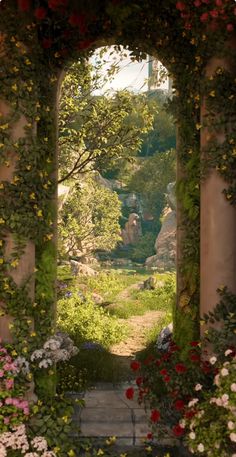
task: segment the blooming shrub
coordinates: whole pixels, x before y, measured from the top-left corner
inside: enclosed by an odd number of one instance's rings
[[[190,429],[186,439],[189,448],[197,455],[205,455],[211,457],[236,457],[236,356],[232,357],[233,351],[229,349],[225,353],[226,361],[222,364],[218,366],[218,372],[214,379],[214,385],[211,392],[203,392],[202,400],[194,399],[194,415],[191,419],[187,421],[186,427]],[[212,357],[212,362],[217,365],[217,357]],[[189,412],[192,410],[191,404]]]
[[[201,360],[200,353],[200,343],[196,342],[191,342],[189,347],[188,356],[188,360],[184,363],[180,360],[179,347],[171,340],[167,351],[158,351],[153,355],[150,356],[141,364],[135,361],[131,364],[132,371],[137,371],[140,376],[136,377],[136,382],[138,389],[138,396],[139,402],[144,403],[146,407],[151,408],[150,421],[153,433],[159,436],[163,434],[167,434],[172,437],[182,438],[185,433],[184,421],[192,412],[188,410],[188,403],[193,399],[196,385],[201,386],[198,390],[198,397],[202,396],[201,388],[209,389],[212,383],[214,376],[215,369],[209,362]],[[134,388],[129,388],[126,392],[127,398],[132,399],[134,395]]]
[[[35,350],[31,355],[31,361],[37,364],[38,368],[47,368],[60,361],[66,361],[78,353],[78,347],[74,346],[73,342],[70,337],[66,333],[59,332],[45,342],[42,349]]]
[[[6,347],[0,345],[0,412],[1,410],[0,419],[0,431],[6,432],[12,429],[11,428],[20,424],[28,418],[29,414],[29,406],[28,401],[24,399],[25,389],[20,384],[17,378],[18,372],[18,368],[9,351]]]
[[[1,457],[7,457],[8,453],[13,451],[20,451],[21,455],[25,457],[55,457],[55,453],[48,450],[48,444],[45,438],[41,436],[36,436],[30,440],[27,434],[25,425],[21,424],[22,425],[15,426],[12,431],[5,432],[0,435],[0,453]]]

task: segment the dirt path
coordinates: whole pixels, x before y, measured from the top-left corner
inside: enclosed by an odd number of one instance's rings
[[[126,340],[119,343],[113,346],[110,350],[111,353],[119,357],[119,361],[122,372],[122,377],[126,380],[132,377],[132,374],[130,368],[130,362],[136,357],[137,353],[141,352],[146,346],[146,334],[147,330],[152,328],[165,313],[161,311],[150,311],[141,316],[133,316],[128,319],[119,319],[119,321],[130,326],[130,335]]]

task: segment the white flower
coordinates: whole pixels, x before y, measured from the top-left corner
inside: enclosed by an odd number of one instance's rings
[[[45,343],[43,347],[45,349],[56,350],[60,348],[61,344],[57,339],[54,339],[52,338],[45,342]]]
[[[52,360],[50,359],[45,359],[39,362],[39,368],[47,368],[53,364]]]
[[[205,411],[204,410],[200,410],[197,415],[198,418],[201,418],[205,413]]]
[[[232,383],[234,384],[231,384],[231,390],[232,392],[236,392],[236,383]]]
[[[31,361],[35,361],[33,360],[38,359],[44,358],[43,357],[45,353],[46,352],[42,349],[38,349],[40,350],[36,350],[32,353],[31,357]]]
[[[197,450],[200,452],[204,452],[204,446],[201,442],[197,447]]]
[[[31,445],[38,451],[46,451],[48,447],[48,446],[47,442],[45,438],[41,436],[37,436],[31,441]]]
[[[183,428],[187,427],[186,426],[186,421],[183,419],[179,421],[179,425]]]
[[[228,375],[229,373],[228,369],[224,368],[222,368],[221,371],[221,375],[224,377]]]
[[[228,394],[223,394],[221,398],[223,403],[226,404],[228,404],[229,396]]]
[[[198,383],[195,387],[195,391],[197,391],[201,390],[203,386],[202,385]]]
[[[56,457],[56,454],[52,451],[47,451],[43,453],[42,456],[43,457]]]
[[[230,355],[233,351],[231,349],[227,349],[225,352],[225,356],[226,356]]]
[[[195,432],[191,432],[189,435],[190,439],[194,440],[196,437],[196,436]]]
[[[228,424],[228,428],[229,430],[233,430],[235,427],[235,423],[231,421],[229,421]]]
[[[220,378],[219,374],[217,374],[214,379],[214,384],[218,386],[219,386],[220,382]]]
[[[199,400],[196,398],[192,400],[188,403],[188,407],[190,407],[190,408],[196,404]]]
[[[214,365],[216,363],[217,359],[214,355],[213,357],[209,358],[211,359],[209,360],[212,365]]]
[[[236,433],[232,432],[230,435],[230,439],[232,442],[236,442]]]

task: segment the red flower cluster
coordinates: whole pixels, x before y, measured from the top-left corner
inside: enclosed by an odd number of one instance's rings
[[[135,361],[131,362],[130,366],[131,368],[134,372],[139,370],[141,366],[140,362],[137,361],[137,360],[133,360]]]
[[[132,400],[134,397],[134,388],[131,387],[127,389],[126,392],[126,398],[130,400]]]
[[[154,423],[158,422],[159,421],[161,416],[159,411],[155,409],[151,411],[151,413],[150,420]]]
[[[197,10],[193,11],[191,3],[182,1],[177,1],[176,5],[176,9],[179,11],[181,16],[184,21],[184,27],[187,29],[191,29],[195,18],[199,19],[200,23],[208,26],[208,29],[214,31],[223,26],[225,27],[228,32],[233,32],[234,28],[233,23],[229,22],[229,16],[231,12],[228,8],[230,8],[228,0],[215,0],[215,4],[213,7],[211,2],[208,0],[194,0],[193,5]]]

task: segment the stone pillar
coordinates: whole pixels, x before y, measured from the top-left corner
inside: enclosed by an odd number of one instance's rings
[[[33,276],[35,265],[35,249],[34,245],[31,241],[27,241],[24,252],[20,259],[17,267],[9,271],[9,274],[13,279],[17,286],[20,286],[27,278],[31,277],[31,281],[29,289],[29,293],[32,299],[34,296],[34,280]],[[8,165],[0,165],[0,182],[9,182],[12,180],[17,162],[17,155],[10,151],[8,157]],[[9,324],[12,322],[12,317],[8,315],[0,316],[0,338],[5,342],[11,342],[12,340]],[[27,123],[26,118],[22,115],[16,123],[12,126],[11,137],[14,143],[16,142],[25,136],[25,132],[24,128]],[[4,238],[5,244],[4,257],[7,261],[14,249],[14,241],[11,233],[6,233]],[[0,114],[1,118],[8,117],[11,112],[11,107],[5,100],[0,100]],[[0,308],[4,309],[4,303],[0,303]],[[20,309],[19,311],[19,320],[20,318]]]
[[[228,202],[222,193],[223,189],[227,188],[227,184],[218,173],[215,169],[211,169],[207,177],[201,184],[201,241],[200,292],[200,308],[201,316],[213,309],[220,300],[216,290],[221,286],[227,286],[231,292],[236,293],[236,208]],[[231,69],[229,62],[225,59],[212,58],[207,65],[206,72],[207,77],[212,76],[218,67],[223,67],[230,71]],[[204,128],[201,133],[201,146],[203,150],[210,138],[214,139],[220,144],[226,139],[222,130],[217,133],[213,133]],[[202,109],[202,119],[207,113],[203,102]],[[204,154],[202,151],[202,160],[204,160]]]

